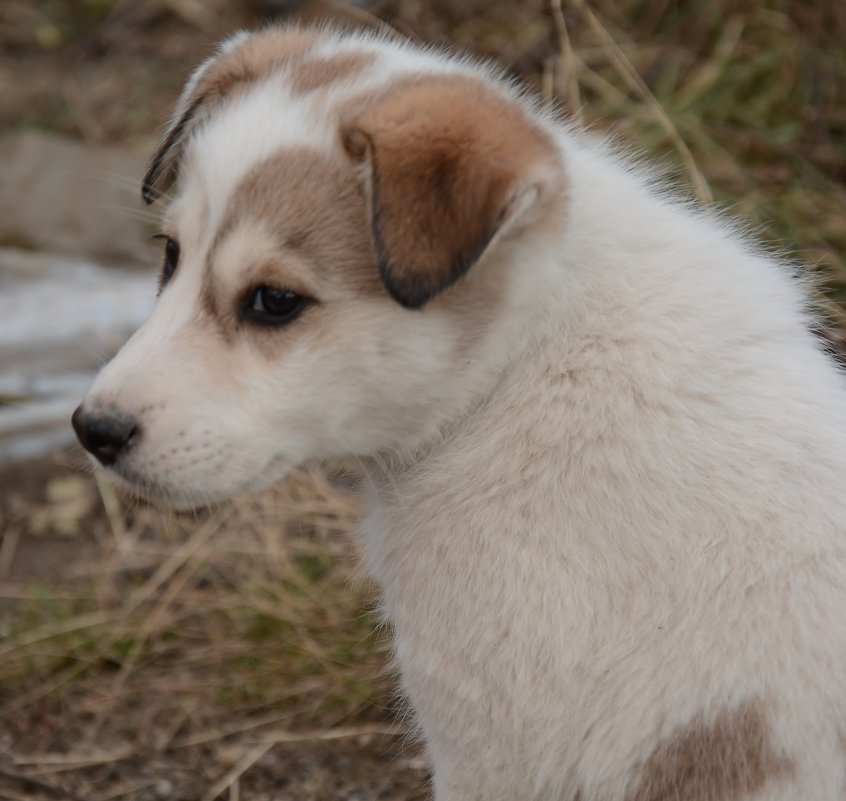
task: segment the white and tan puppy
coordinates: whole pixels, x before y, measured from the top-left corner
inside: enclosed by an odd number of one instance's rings
[[[144,183],[148,202],[179,184],[164,216],[165,256],[160,298],[150,319],[102,372],[73,420],[82,442],[118,480],[143,494],[188,507],[265,486],[305,460],[354,455],[367,467],[368,515],[361,530],[368,568],[383,588],[384,612],[393,625],[402,680],[433,762],[436,801],[844,801],[846,783],[846,382],[812,334],[805,293],[785,267],[723,225],[667,198],[655,184],[602,145],[545,115],[487,67],[370,35],[285,28],[232,37],[190,79]]]

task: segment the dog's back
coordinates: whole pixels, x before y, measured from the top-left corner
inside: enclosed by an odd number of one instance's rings
[[[485,404],[460,422],[408,473],[393,474],[374,490],[376,511],[365,531],[369,559],[386,591],[388,617],[396,621],[400,661],[407,686],[440,759],[456,766],[443,780],[443,798],[623,799],[627,800],[840,799],[845,789],[846,645],[846,501],[842,492],[846,453],[846,395],[842,378],[810,332],[805,293],[786,268],[750,250],[725,228],[657,198],[609,155],[565,136],[570,205],[555,257],[558,272],[529,317],[524,347]]]

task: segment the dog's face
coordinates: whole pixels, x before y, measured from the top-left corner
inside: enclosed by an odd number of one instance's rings
[[[284,28],[236,38],[196,72],[183,93],[171,128],[153,159],[144,184],[145,199],[154,200],[179,178],[179,191],[164,214],[162,228],[164,251],[160,296],[151,317],[101,373],[73,420],[81,441],[104,466],[136,491],[186,507],[268,485],[306,459],[375,454],[414,446],[468,403],[490,354],[491,333],[512,302],[515,245],[554,207],[551,188],[560,178],[553,144],[522,108],[474,75],[439,73],[422,76],[400,72],[386,81],[392,63],[407,64],[410,55],[396,46]]]

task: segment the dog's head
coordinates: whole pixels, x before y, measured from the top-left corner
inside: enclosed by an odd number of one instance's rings
[[[158,302],[149,320],[102,371],[72,421],[82,443],[108,469],[140,493],[162,496],[179,505],[193,505],[269,484],[306,459],[410,448],[468,405],[501,345],[492,346],[501,319],[524,312],[516,275],[532,270],[529,242],[560,205],[561,170],[554,140],[526,107],[480,69],[384,41],[297,29],[271,29],[254,35],[238,34],[192,75],[144,180],[143,197],[150,203],[179,184],[161,222],[164,254]]]

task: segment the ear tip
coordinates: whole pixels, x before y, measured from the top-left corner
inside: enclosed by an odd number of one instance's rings
[[[367,134],[359,128],[355,127],[351,127],[344,130],[342,134],[342,140],[343,146],[347,153],[355,160],[360,161],[366,157],[370,146],[370,140]]]
[[[144,202],[149,205],[161,198],[167,186],[167,176],[163,175],[162,163],[158,160],[154,160],[149,166],[142,180],[141,189],[141,195]]]
[[[433,293],[428,291],[422,292],[399,287],[393,284],[386,284],[386,288],[392,299],[405,309],[412,311],[418,311],[422,309],[431,298]]]
[[[481,239],[453,253],[446,251],[428,254],[428,258],[417,252],[400,249],[398,259],[396,250],[391,254],[384,241],[381,226],[381,219],[377,218],[377,223],[372,230],[380,279],[391,297],[406,309],[421,310],[427,303],[458,282],[483,255],[495,232],[485,232]]]
[[[412,276],[402,277],[385,253],[380,250],[377,255],[377,267],[383,285],[391,298],[404,308],[410,310],[420,310],[434,294],[426,283]]]
[[[156,201],[160,196],[157,190],[149,183],[146,182],[142,184],[141,195],[145,204],[150,205]]]

